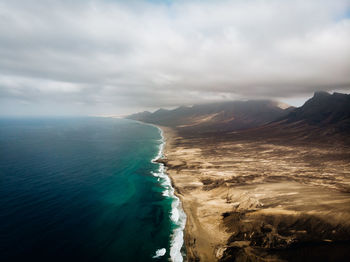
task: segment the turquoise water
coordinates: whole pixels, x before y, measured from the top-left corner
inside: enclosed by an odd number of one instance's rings
[[[0,119],[0,261],[22,260],[27,261],[168,261],[171,255],[173,260],[181,260],[180,250],[182,243],[183,214],[176,209],[179,202],[173,195],[173,191],[169,184],[169,178],[163,174],[163,167],[150,161],[159,154],[159,148],[163,142],[159,130],[155,127],[128,120],[105,118],[62,118],[48,119],[40,118],[18,119]]]

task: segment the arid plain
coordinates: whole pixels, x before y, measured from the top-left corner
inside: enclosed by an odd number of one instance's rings
[[[350,150],[348,141],[337,139],[325,142],[293,139],[291,133],[284,137],[274,135],[263,129],[238,135],[234,132],[221,134],[201,135],[180,134],[174,129],[162,127],[166,140],[165,158],[159,161],[164,163],[176,189],[177,195],[181,198],[187,217],[185,239],[188,261],[195,261],[340,261],[349,257],[350,215]]]

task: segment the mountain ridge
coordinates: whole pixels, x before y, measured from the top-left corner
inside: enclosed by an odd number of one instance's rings
[[[285,109],[280,107],[280,102],[269,100],[250,100],[246,101],[232,101],[202,104],[197,104],[189,107],[183,106],[171,110],[163,109],[159,109],[152,113],[148,111],[134,114],[126,117],[129,119],[137,120],[149,123],[161,125],[189,131],[198,131],[199,128],[202,131],[228,131],[244,129],[255,127],[268,123],[289,113],[294,107],[289,107]]]
[[[283,109],[278,106],[279,102],[268,100],[233,101],[194,105],[189,107],[183,106],[171,110],[165,109],[159,109],[152,113],[148,111],[146,111],[128,116],[127,118],[137,120],[144,122],[173,128],[184,135],[189,136],[207,133],[231,133],[245,138],[252,137],[264,139],[282,138],[287,139],[293,139],[301,141],[321,141],[326,138],[329,140],[334,136],[342,136],[344,141],[350,132],[350,94],[344,94],[335,92],[331,94],[327,92],[315,92],[313,96],[309,99],[300,107],[291,107]]]
[[[346,129],[350,129],[350,95],[335,92],[332,94],[325,92],[315,92],[313,97],[308,100],[300,107],[295,109],[286,116],[285,117],[288,123],[291,123],[299,121],[303,121],[311,125],[322,127],[330,126],[332,125],[339,128],[342,126]]]

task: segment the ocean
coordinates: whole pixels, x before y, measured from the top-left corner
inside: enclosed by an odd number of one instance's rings
[[[81,117],[77,118],[0,118],[0,261],[177,261],[182,261],[185,254],[183,243],[183,233],[185,218],[179,199],[175,196],[170,180],[164,171],[164,166],[151,161],[161,156],[164,143],[161,130],[156,127],[129,120],[93,117]]]

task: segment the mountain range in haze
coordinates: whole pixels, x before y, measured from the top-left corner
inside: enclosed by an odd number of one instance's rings
[[[272,128],[280,127],[312,129],[320,129],[335,133],[345,133],[350,131],[350,95],[339,93],[315,92],[314,96],[305,102],[301,107],[295,108],[275,101],[267,100],[234,101],[226,102],[194,105],[189,107],[182,106],[172,110],[160,109],[152,113],[147,111],[127,116],[127,118],[153,124],[175,128],[183,132],[193,132],[197,133],[206,132],[226,132],[251,129],[255,130],[263,127],[265,131]]]

